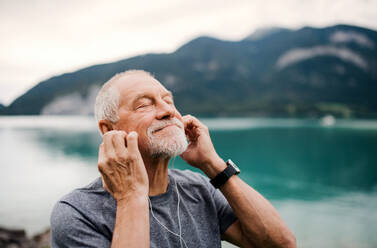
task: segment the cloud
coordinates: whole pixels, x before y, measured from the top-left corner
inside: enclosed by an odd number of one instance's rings
[[[59,97],[51,102],[42,109],[42,115],[59,115],[64,114],[68,115],[72,114],[89,115],[94,113],[94,105],[97,94],[100,89],[99,87],[94,86],[89,89],[88,95],[85,97],[81,96],[78,92]]]
[[[334,43],[344,43],[353,42],[360,45],[364,47],[370,48],[374,48],[375,45],[373,41],[371,40],[366,36],[362,34],[355,32],[350,32],[338,31],[336,32],[330,36],[330,41]]]
[[[360,68],[367,71],[368,66],[366,61],[359,55],[351,50],[346,48],[339,48],[332,46],[314,46],[316,47],[304,48],[298,48],[292,49],[286,52],[278,58],[276,65],[278,69],[282,69],[290,65],[319,56],[333,56],[338,58],[346,62],[351,63]]]

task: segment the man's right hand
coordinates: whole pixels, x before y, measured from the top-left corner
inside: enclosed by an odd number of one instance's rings
[[[105,133],[103,136],[103,143],[99,146],[98,167],[104,183],[104,187],[115,199],[118,203],[130,197],[137,196],[148,196],[149,188],[148,176],[140,153],[138,147],[138,135],[135,131],[128,134],[123,131],[117,131],[113,130]]]

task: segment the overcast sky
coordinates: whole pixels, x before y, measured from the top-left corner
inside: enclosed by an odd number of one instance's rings
[[[296,29],[307,25],[321,27],[342,23],[361,26],[377,30],[377,0],[251,0],[247,1],[237,0],[166,0],[136,1],[116,0],[112,1],[98,0],[0,0],[0,103],[7,104],[42,80],[61,73],[70,72],[93,64],[110,62],[147,52],[172,52],[187,41],[200,35],[208,35],[224,39],[235,40],[242,39],[260,27],[278,26]]]

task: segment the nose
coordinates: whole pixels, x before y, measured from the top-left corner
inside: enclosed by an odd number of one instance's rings
[[[165,119],[169,119],[173,117],[175,112],[175,108],[173,104],[169,104],[163,100],[162,100],[158,103],[157,107],[156,116],[157,119],[161,120]]]

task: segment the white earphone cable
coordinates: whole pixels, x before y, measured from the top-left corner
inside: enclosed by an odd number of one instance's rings
[[[179,237],[181,247],[184,247],[181,245],[184,244],[185,248],[189,248],[188,247],[185,241],[182,236],[182,232],[180,216],[179,211],[180,213],[180,207],[179,209],[180,203],[180,196],[176,180],[174,180],[178,200],[177,205],[178,227],[179,225],[179,234],[177,234],[168,228],[156,218],[155,214],[154,216],[153,207],[150,198],[148,197],[152,217],[165,229],[170,233],[174,235],[175,236]],[[173,160],[172,168],[174,168],[175,156]],[[183,240],[183,243],[182,242]]]

